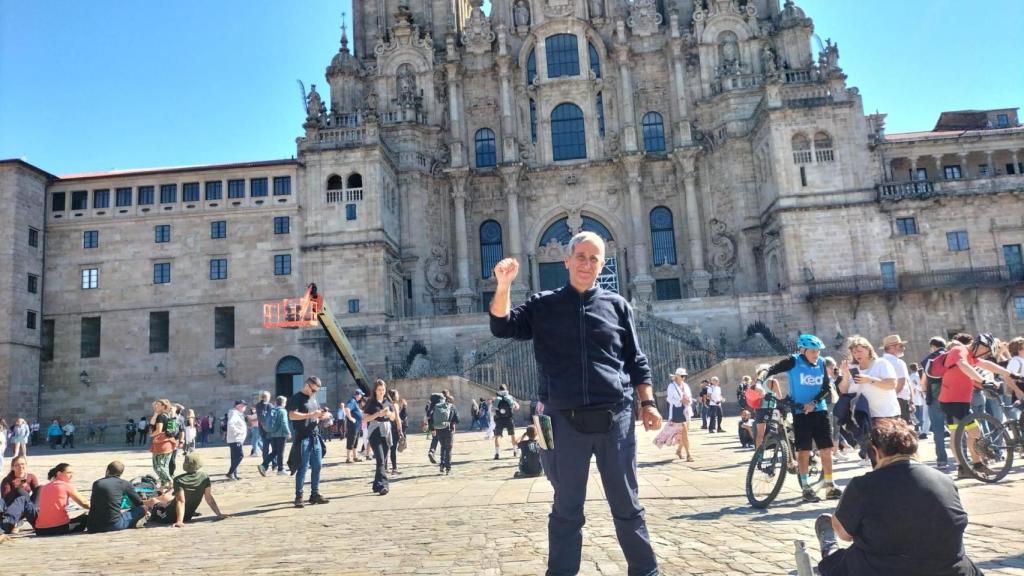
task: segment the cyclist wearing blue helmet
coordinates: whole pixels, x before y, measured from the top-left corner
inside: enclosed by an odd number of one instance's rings
[[[830,421],[825,400],[831,393],[831,384],[821,352],[826,347],[819,338],[810,334],[801,334],[796,343],[797,353],[785,358],[758,374],[759,384],[773,374],[788,373],[789,383],[788,394],[783,394],[782,398],[788,397],[789,403],[793,408],[793,429],[799,467],[798,474],[805,502],[821,501],[813,488],[807,482],[811,449],[816,445],[822,462],[827,499],[838,499],[843,492],[833,484],[832,469],[832,449],[833,445]]]

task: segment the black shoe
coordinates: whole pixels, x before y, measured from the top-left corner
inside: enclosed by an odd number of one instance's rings
[[[428,457],[429,461],[433,464],[437,464],[437,462],[433,451],[428,451]]]
[[[500,455],[497,451],[494,456],[494,460],[498,460],[500,459]]]
[[[319,494],[313,494],[309,500],[309,504],[314,505],[321,504],[325,504],[329,503],[329,500],[323,497]]]
[[[383,488],[377,493],[381,496],[384,496],[388,494],[389,490],[388,488]]]
[[[294,503],[294,507],[297,508],[303,508],[304,506],[303,500],[301,496],[299,496],[295,498]]]
[[[262,464],[257,466],[259,474],[264,477],[266,477],[267,473],[267,468],[262,465]]]
[[[820,515],[816,520],[814,526],[820,549],[823,557],[830,555],[838,546],[835,532],[832,526],[832,515],[826,513]]]
[[[813,489],[809,487],[803,488],[802,497],[804,502],[815,503],[820,502],[821,500]]]

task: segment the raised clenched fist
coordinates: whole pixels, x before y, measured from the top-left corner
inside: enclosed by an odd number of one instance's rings
[[[495,278],[498,284],[510,285],[517,276],[519,268],[519,264],[515,258],[504,258],[495,265],[494,270]]]

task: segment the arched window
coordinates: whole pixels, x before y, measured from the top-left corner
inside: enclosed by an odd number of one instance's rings
[[[481,263],[481,274],[484,279],[490,278],[493,274],[493,268],[503,257],[502,232],[500,224],[493,220],[487,220],[480,227],[479,235],[480,239]]]
[[[496,165],[496,158],[495,135],[492,129],[486,128],[481,128],[476,132],[475,139],[475,149],[476,165],[478,168],[487,167],[492,167]]]
[[[547,78],[554,78],[562,76],[578,76],[580,72],[577,37],[573,34],[557,34],[545,38],[547,65]]]
[[[358,173],[353,173],[346,178],[346,185],[344,193],[345,197],[345,202],[350,202],[361,201],[363,198],[363,181],[361,175]]]
[[[793,136],[791,140],[794,162],[796,164],[803,164],[810,163],[812,158],[811,151],[811,145],[809,140],[803,133],[798,133]]]
[[[590,68],[595,78],[601,78],[601,65],[599,56],[596,48],[592,42],[588,42],[588,52],[590,63]]]
[[[600,91],[596,96],[596,110],[598,122],[599,136],[604,139],[605,133],[605,121],[603,101],[603,96]]]
[[[652,244],[652,258],[655,266],[666,264],[675,265],[677,262],[672,212],[662,205],[653,209],[650,213],[650,224]]]
[[[358,173],[354,173],[348,176],[346,184],[346,188],[363,188],[363,183],[361,175]]]
[[[339,175],[333,174],[327,179],[327,188],[326,203],[335,203],[343,201],[343,180]]]
[[[530,129],[531,135],[531,141],[536,144],[537,138],[537,113],[535,100],[530,99],[529,104]]]
[[[551,131],[553,155],[553,160],[558,161],[562,160],[585,159],[587,155],[586,151],[585,128],[583,114],[579,107],[571,103],[562,103],[553,110],[551,116]]]
[[[528,85],[533,84],[537,74],[536,69],[536,64],[535,51],[531,49],[527,59],[527,69],[526,73]]]
[[[834,159],[833,145],[830,135],[822,131],[815,133],[814,140],[815,157],[817,162],[832,162]]]
[[[568,217],[564,217],[552,223],[546,230],[539,241],[539,246],[543,247],[553,240],[564,245],[568,245],[573,235],[572,229],[569,226]],[[595,233],[608,243],[615,240],[606,226],[599,221],[589,216],[582,216],[582,220],[581,231],[587,231]]]
[[[328,178],[327,185],[327,190],[339,190],[343,188],[343,185],[341,177],[337,175],[332,175]]]
[[[652,111],[645,114],[642,119],[644,146],[645,150],[649,152],[661,152],[665,151],[665,137],[662,117],[660,113]]]

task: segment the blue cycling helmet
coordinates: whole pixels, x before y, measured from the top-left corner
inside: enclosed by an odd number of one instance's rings
[[[814,349],[821,350],[825,349],[824,343],[817,337],[811,334],[803,334],[798,337],[797,346],[798,349]]]

